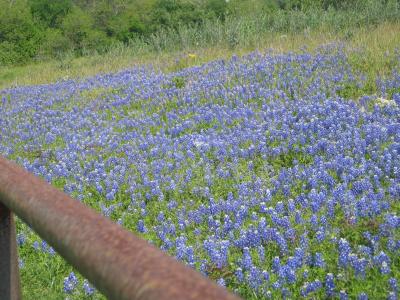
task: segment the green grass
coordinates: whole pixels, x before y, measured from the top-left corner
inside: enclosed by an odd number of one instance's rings
[[[138,65],[150,63],[168,72],[177,70],[220,58],[228,58],[235,54],[241,55],[256,50],[264,51],[271,48],[277,53],[295,51],[306,45],[311,52],[322,44],[333,42],[343,42],[351,64],[354,69],[367,74],[366,85],[359,87],[350,83],[338,93],[343,97],[349,99],[356,99],[364,94],[376,93],[375,76],[391,73],[396,48],[400,46],[400,24],[396,22],[386,22],[375,26],[342,30],[334,30],[332,26],[324,28],[298,28],[283,34],[281,29],[276,29],[281,33],[262,32],[262,36],[252,35],[245,39],[246,31],[227,34],[221,33],[220,41],[215,34],[215,43],[196,45],[193,41],[187,42],[184,48],[169,48],[146,52],[146,45],[140,45],[117,48],[104,55],[94,55],[86,57],[66,59],[62,61],[49,61],[23,66],[7,67],[0,69],[0,89],[18,85],[49,83],[58,80],[83,77],[106,72],[112,72]],[[24,263],[27,267],[21,268],[21,279],[24,299],[64,299],[65,295],[62,290],[64,276],[73,270],[63,259],[56,254],[49,263],[49,254],[34,250],[30,245],[40,238],[17,219],[18,231],[28,232],[27,241],[28,246],[20,247],[20,255],[26,259]],[[295,159],[306,165],[312,163],[312,158],[301,152],[290,151],[266,162],[260,157],[253,160],[257,175],[270,185],[268,166],[277,169],[292,166]],[[356,295],[362,291],[368,291],[371,299],[378,299],[388,287],[380,285],[372,286],[370,282],[386,282],[385,276],[378,273],[369,275],[365,281],[358,279],[348,270],[342,270],[343,278],[353,278],[355,283],[350,295]],[[365,220],[355,226],[348,224],[343,215],[333,226],[341,229],[337,232],[337,238],[344,237],[358,244],[362,242],[363,238],[360,233],[367,227],[372,233],[375,229],[375,220]],[[128,195],[118,194],[115,200],[106,203],[110,205],[124,203],[111,214],[111,219],[116,220],[117,216],[124,215],[124,227],[134,230],[140,216],[136,214],[123,214],[130,202]],[[157,107],[157,111],[146,111],[146,103],[139,101],[124,108],[124,115],[162,113],[165,119],[165,112],[178,109],[178,103],[171,101],[161,106]],[[9,158],[23,157],[32,160],[41,156],[43,152],[62,148],[65,141],[57,140],[35,151],[25,151],[17,145],[15,153]],[[166,213],[166,217],[176,218],[174,214],[169,215],[165,202],[147,201],[149,214],[145,219],[146,226],[153,225],[159,211]],[[231,192],[235,192],[233,188],[235,181],[231,179],[217,179],[211,188],[213,195],[224,198]],[[338,256],[328,242],[322,243],[311,242],[311,251],[324,253],[329,265],[337,265],[337,261],[328,261]],[[178,206],[185,201],[192,201],[199,206],[202,200],[189,189],[181,192],[174,191],[164,196],[177,200]],[[101,196],[93,188],[87,187],[83,194],[86,195],[82,202],[101,212],[99,204]],[[80,96],[81,100],[90,101],[103,96],[120,92],[115,90],[102,88],[83,92]],[[234,278],[229,268],[219,269],[210,264],[209,268],[211,278],[216,279],[223,277],[228,283]],[[193,169],[192,187],[204,186],[202,169]],[[241,173],[236,175],[250,178],[247,161],[242,159],[239,163]],[[187,228],[188,244],[194,245],[203,238],[194,235],[191,228]],[[273,257],[279,255],[279,249],[274,245],[268,248],[266,261],[272,261]],[[197,132],[218,125],[215,121],[186,130],[192,132]],[[171,83],[177,88],[183,88],[186,83],[182,77],[175,77]],[[304,182],[298,182],[291,192],[295,195],[305,192],[302,188]],[[248,298],[257,299],[256,295],[244,288],[239,293]],[[315,278],[321,278],[318,269],[310,271],[308,282]],[[85,297],[80,290],[67,298],[71,299],[81,299]],[[279,193],[272,198],[273,204],[286,198]],[[236,261],[241,253],[230,253],[230,262]],[[150,234],[141,234],[148,240],[157,241],[157,237]],[[62,189],[65,182],[52,182],[57,188]],[[336,285],[344,288],[346,280],[337,280]],[[109,110],[104,112],[110,120],[114,113]],[[316,299],[324,298],[322,293],[311,295]],[[105,299],[98,292],[92,299]],[[150,131],[155,135],[159,128],[155,125]],[[208,156],[216,161],[218,160],[211,151]],[[294,20],[292,26],[300,24],[302,20]],[[400,263],[394,272],[400,274]],[[231,126],[235,126],[241,120],[235,120]],[[201,223],[200,229],[204,231],[206,225]],[[81,283],[83,278],[75,271]],[[257,260],[257,254],[253,252],[253,257]],[[216,28],[217,35],[222,28]],[[265,269],[270,269],[270,265],[265,265]],[[277,298],[281,294],[272,294]],[[301,295],[292,295],[295,299]],[[400,258],[392,257],[396,261]]]
[[[310,51],[324,44],[335,42],[345,43],[349,56],[350,63],[357,69],[368,75],[367,82],[373,90],[373,82],[377,74],[383,74],[390,71],[395,58],[394,51],[400,46],[400,25],[398,21],[383,22],[378,21],[369,23],[366,27],[359,26],[354,19],[351,24],[347,24],[342,20],[335,20],[342,25],[337,25],[328,13],[326,23],[308,24],[293,26],[302,20],[292,20],[293,24],[279,27],[278,21],[274,20],[276,29],[269,27],[268,20],[261,16],[240,21],[235,20],[222,24],[209,24],[199,32],[197,28],[186,28],[186,34],[172,32],[160,34],[153,39],[166,39],[169,46],[159,49],[151,45],[139,41],[128,46],[121,45],[112,48],[104,55],[93,53],[89,56],[75,58],[69,55],[62,59],[39,62],[23,66],[8,66],[0,68],[0,89],[14,86],[40,84],[73,78],[80,78],[102,73],[108,73],[132,67],[136,65],[151,64],[165,71],[176,71],[191,66],[201,64],[214,59],[228,58],[234,55],[241,55],[255,50],[264,51],[271,49],[277,53],[293,51],[306,47]],[[240,36],[237,43],[233,48],[229,37],[233,34]],[[184,43],[177,41],[176,36],[186,36],[190,41]],[[181,88],[185,82],[175,82]],[[288,16],[281,16],[286,20]]]

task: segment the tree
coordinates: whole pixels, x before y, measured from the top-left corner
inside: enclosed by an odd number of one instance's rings
[[[42,37],[42,32],[35,25],[29,10],[23,1],[17,1],[10,5],[3,5],[0,11],[0,64],[8,64],[21,63],[30,60],[37,54]]]
[[[132,13],[128,12],[124,14],[115,17],[111,20],[109,28],[111,35],[115,37],[119,40],[125,43],[129,43],[129,40],[133,39],[138,36],[142,36],[146,34],[146,25],[140,20],[138,16],[137,16]]]
[[[72,7],[72,3],[71,0],[59,0],[55,1],[43,0],[30,0],[30,6],[33,17],[37,18],[44,26],[53,28],[58,27],[62,20],[64,16],[68,14]]]
[[[199,6],[191,2],[175,0],[158,0],[153,8],[151,16],[151,23],[152,31],[155,31],[163,27],[176,28],[182,24],[188,25],[199,24],[201,23],[205,16],[203,11],[201,10]]]
[[[94,21],[91,15],[84,11],[78,7],[73,7],[73,8],[66,17],[65,17],[61,26],[64,34],[70,41],[76,53],[81,54],[83,53],[83,50],[92,50],[103,51],[111,42],[111,40],[107,38],[106,34],[100,30],[96,30],[94,26]]]
[[[205,8],[207,12],[211,14],[211,17],[216,17],[222,20],[224,20],[225,16],[227,12],[227,1],[223,0],[210,0],[206,2]]]
[[[93,20],[90,15],[86,13],[78,7],[74,7],[68,14],[64,19],[61,26],[64,34],[70,41],[73,46],[74,50],[81,52],[85,46],[85,41],[89,38],[93,25]]]

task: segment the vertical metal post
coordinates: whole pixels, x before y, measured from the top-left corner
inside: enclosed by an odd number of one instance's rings
[[[15,225],[11,211],[0,202],[0,298],[7,300],[17,300],[21,299],[20,284],[18,261],[18,256],[16,244],[16,236]]]

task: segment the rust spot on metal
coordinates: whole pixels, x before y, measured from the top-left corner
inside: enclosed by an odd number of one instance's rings
[[[29,225],[61,255],[110,299],[127,299],[156,300],[171,299],[181,300],[200,299],[232,300],[239,298],[220,287],[199,273],[170,257],[144,240],[117,225],[89,208],[24,170],[12,162],[0,157],[0,200],[25,222]]]

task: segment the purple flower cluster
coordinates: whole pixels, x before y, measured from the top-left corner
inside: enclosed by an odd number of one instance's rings
[[[390,93],[400,81],[396,74],[379,80],[380,95],[365,95],[359,99],[343,99],[341,91],[350,85],[362,86],[364,76],[354,73],[341,46],[331,45],[319,48],[315,53],[257,54],[216,61],[167,74],[148,66],[79,81],[64,81],[54,84],[3,90],[0,94],[0,153],[16,161],[31,172],[41,176],[77,199],[91,205],[103,214],[147,239],[165,251],[245,297],[318,297],[371,299],[397,297],[399,276],[400,230],[400,104],[398,93]],[[64,290],[70,294],[78,284],[71,274],[64,282]],[[26,244],[22,231],[18,237],[20,248]],[[375,284],[380,284],[372,291],[357,288]],[[84,289],[89,295],[93,290],[84,282]],[[36,248],[51,251],[48,245]],[[176,85],[176,77],[185,84]],[[385,102],[382,97],[393,97]]]

